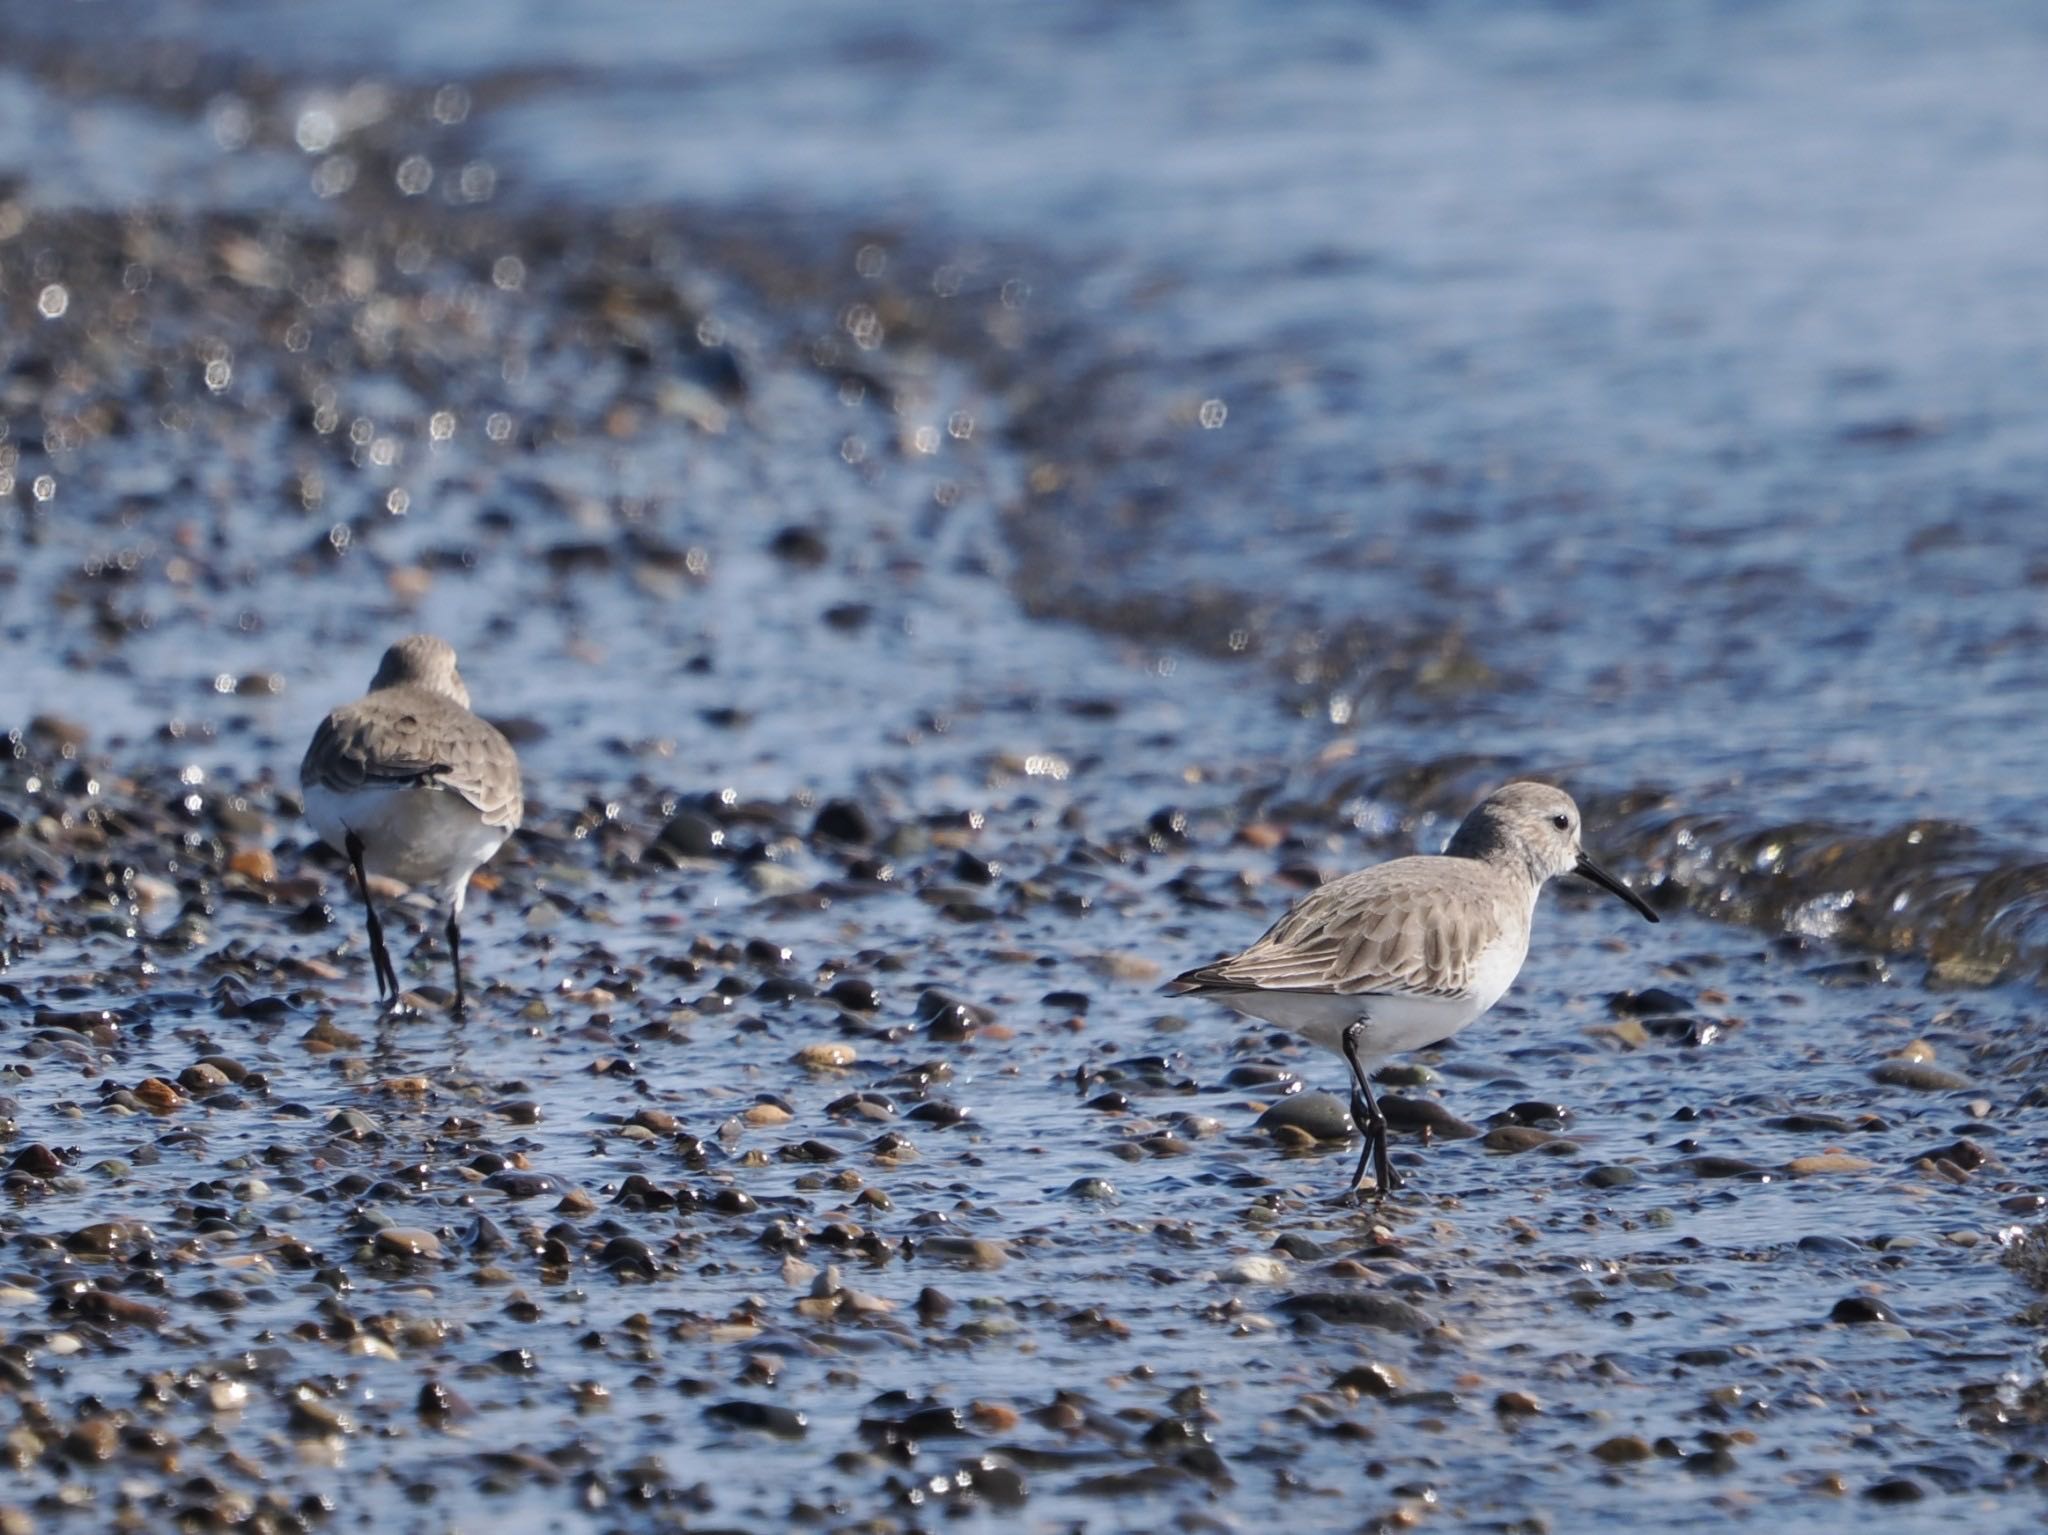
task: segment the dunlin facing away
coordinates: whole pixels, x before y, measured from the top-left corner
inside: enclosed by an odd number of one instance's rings
[[[455,1010],[465,1007],[459,925],[470,875],[492,857],[522,821],[520,763],[501,732],[472,713],[453,649],[438,637],[416,633],[389,647],[364,697],[331,712],[316,731],[299,770],[307,817],[325,842],[349,858],[363,895],[379,997],[397,999],[401,991],[367,882],[368,874],[387,876],[430,891],[449,911],[445,930],[453,962]]]
[[[1571,797],[1551,786],[1517,781],[1494,792],[1465,818],[1442,855],[1404,857],[1334,880],[1303,899],[1249,949],[1184,973],[1168,984],[1168,991],[1208,996],[1243,1014],[1269,1021],[1345,1056],[1354,1082],[1350,1107],[1365,1139],[1351,1185],[1355,1195],[1371,1160],[1379,1198],[1400,1185],[1390,1163],[1386,1122],[1373,1096],[1368,1072],[1389,1057],[1443,1041],[1489,1010],[1509,988],[1526,958],[1537,894],[1549,878],[1573,872],[1620,896],[1652,923],[1659,918],[1640,896],[1591,861],[1580,847],[1581,816]]]

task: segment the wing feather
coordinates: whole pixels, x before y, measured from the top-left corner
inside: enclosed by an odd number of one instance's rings
[[[1399,859],[1334,881],[1309,895],[1244,952],[1187,972],[1171,984],[1180,992],[1253,989],[1442,998],[1467,992],[1487,942],[1513,917],[1507,891],[1497,890],[1490,871],[1473,861],[1429,856]]]
[[[391,688],[333,711],[319,727],[300,767],[302,786],[319,785],[342,793],[378,787],[421,786],[456,793],[478,810],[487,825],[516,828],[524,816],[518,757],[500,731],[451,700],[420,688]]]

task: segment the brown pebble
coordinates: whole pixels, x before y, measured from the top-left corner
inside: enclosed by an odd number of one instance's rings
[[[995,1434],[1007,1433],[1015,1429],[1020,1421],[1018,1412],[1005,1404],[977,1399],[969,1404],[969,1414],[976,1427],[985,1432]]]
[[[1404,1383],[1401,1373],[1393,1366],[1375,1362],[1349,1368],[1337,1375],[1332,1384],[1335,1389],[1360,1396],[1383,1397],[1392,1395],[1401,1389]]]
[[[928,1257],[974,1269],[991,1270],[1002,1267],[1008,1260],[1007,1248],[1002,1242],[988,1239],[940,1235],[927,1238],[919,1244],[920,1253]]]
[[[809,1070],[828,1070],[839,1069],[852,1065],[858,1056],[852,1045],[844,1042],[823,1042],[804,1045],[793,1058],[795,1063]]]
[[[135,1097],[154,1113],[172,1113],[186,1102],[185,1096],[169,1083],[155,1077],[149,1077],[137,1084],[133,1090]]]
[[[118,1446],[118,1432],[112,1420],[106,1417],[94,1417],[83,1420],[73,1427],[63,1440],[63,1450],[75,1460],[90,1462],[110,1460]]]
[[[1874,1164],[1867,1159],[1843,1153],[1822,1153],[1795,1158],[1785,1165],[1785,1171],[1792,1176],[1810,1176],[1827,1174],[1860,1172],[1869,1170]]]
[[[1546,1145],[1555,1138],[1550,1132],[1531,1126],[1509,1124],[1497,1126],[1487,1132],[1481,1143],[1485,1149],[1510,1154],[1517,1154]]]
[[[320,1020],[299,1037],[301,1046],[313,1055],[360,1049],[364,1043],[362,1037],[342,1028],[330,1018]]]
[[[1625,1435],[1610,1438],[1592,1447],[1591,1453],[1606,1464],[1613,1465],[1632,1464],[1647,1460],[1654,1454],[1652,1447],[1639,1436]]]
[[[442,1255],[442,1244],[436,1235],[421,1228],[386,1227],[376,1232],[372,1244],[379,1253],[411,1259],[439,1259]]]
[[[211,1093],[222,1089],[229,1085],[228,1076],[217,1068],[203,1063],[196,1063],[185,1068],[180,1074],[178,1080],[179,1085],[195,1094]]]
[[[1499,1394],[1493,1403],[1495,1412],[1502,1415],[1539,1415],[1544,1411],[1540,1403],[1533,1395],[1518,1391],[1507,1391]]]
[[[80,1314],[111,1324],[137,1326],[150,1329],[160,1327],[166,1319],[165,1311],[133,1297],[119,1293],[95,1289],[79,1296],[75,1304]]]
[[[270,884],[276,880],[278,871],[275,857],[268,849],[259,847],[240,850],[231,856],[229,863],[230,871],[262,884]]]
[[[752,1105],[739,1116],[746,1124],[756,1127],[772,1127],[788,1123],[792,1117],[789,1111],[776,1104],[763,1102]]]

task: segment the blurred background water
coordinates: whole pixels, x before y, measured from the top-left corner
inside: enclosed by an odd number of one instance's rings
[[[778,232],[794,262],[840,261],[849,230],[911,239],[942,285],[948,254],[1000,251],[1034,311],[1058,315],[1062,351],[1021,364],[1089,446],[1085,492],[1012,519],[1026,543],[1062,541],[1061,580],[1131,594],[1225,590],[1257,640],[1311,646],[1340,626],[1457,630],[1491,678],[1427,731],[1429,740],[1563,760],[1613,788],[1645,779],[1761,817],[1955,818],[2035,839],[2048,524],[2039,514],[2048,337],[2048,23],[2027,4],[1801,3],[1406,5],[1184,3],[924,6],[394,5],[76,5],[14,9],[16,36],[121,34],[340,88],[359,78],[461,84],[495,103],[473,125],[499,199],[604,209],[647,203],[690,209],[690,220]],[[61,194],[73,171],[17,108],[9,158]],[[200,144],[157,187],[207,173]]]

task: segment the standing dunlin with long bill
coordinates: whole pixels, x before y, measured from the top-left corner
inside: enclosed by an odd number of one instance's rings
[[[459,924],[471,875],[492,857],[522,822],[523,804],[518,757],[502,733],[472,712],[452,647],[435,636],[416,633],[389,647],[364,697],[331,712],[316,731],[299,770],[306,815],[324,841],[349,859],[364,900],[371,954],[380,1000],[402,994],[367,880],[374,873],[428,890],[448,912],[446,931],[454,972],[454,1010],[465,1008]]]
[[[1548,785],[1516,781],[1494,792],[1464,819],[1442,855],[1407,856],[1335,880],[1308,895],[1249,949],[1177,976],[1168,990],[1213,998],[1242,1014],[1268,1021],[1343,1055],[1352,1074],[1351,1110],[1365,1140],[1350,1189],[1356,1195],[1371,1161],[1379,1198],[1400,1186],[1390,1162],[1386,1120],[1373,1096],[1368,1073],[1387,1058],[1446,1040],[1490,1009],[1510,987],[1526,958],[1537,895],[1550,878],[1572,872],[1614,893],[1654,924],[1658,915],[1639,895],[1594,863],[1580,848],[1581,814],[1570,796]]]

